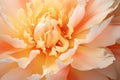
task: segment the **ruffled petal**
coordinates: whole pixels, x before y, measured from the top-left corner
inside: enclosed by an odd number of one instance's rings
[[[109,50],[102,48],[95,48],[91,47],[79,46],[79,48],[78,48],[76,53],[73,57],[73,62],[71,63],[72,67],[77,69],[80,70],[89,70],[97,68],[104,68],[108,66],[113,63],[113,62],[115,59],[113,55]]]
[[[70,71],[68,75],[68,79],[66,80],[109,80],[106,76],[100,73],[95,70],[85,71],[80,71],[73,68],[70,68]]]

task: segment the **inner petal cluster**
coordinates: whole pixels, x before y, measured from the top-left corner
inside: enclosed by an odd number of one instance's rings
[[[65,25],[67,24],[63,24],[61,16],[62,15],[61,12],[57,12],[57,11],[54,7],[50,7],[46,8],[41,9],[41,11],[37,17],[34,16],[35,13],[32,12],[32,8],[31,8],[30,4],[27,4],[27,13],[29,12],[31,14],[27,14],[27,15],[28,18],[25,17],[24,20],[25,18],[27,22],[23,22],[20,18],[21,18],[20,15],[18,16],[19,22],[20,20],[19,25],[25,26],[24,27],[22,31],[24,32],[22,33],[24,37],[23,38],[28,44],[32,44],[32,47],[39,49],[42,52],[46,54],[52,55],[56,55],[58,53],[64,52],[68,49],[69,45],[69,42],[68,37],[66,37],[68,30],[67,26]],[[25,27],[26,24],[27,27]],[[20,31],[20,29],[17,30]],[[21,13],[17,13],[19,14]]]

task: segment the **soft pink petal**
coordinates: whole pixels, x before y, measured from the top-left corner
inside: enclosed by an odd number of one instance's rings
[[[73,57],[73,62],[71,63],[72,67],[77,69],[80,70],[89,70],[97,68],[104,68],[108,66],[113,63],[113,62],[115,59],[113,55],[109,50],[102,48],[87,47],[83,46],[79,46],[79,47],[76,53]]]
[[[71,68],[69,73],[68,78],[67,80],[110,80],[105,76],[103,75],[105,74],[102,74],[96,71],[97,70],[84,71],[80,71],[73,68]]]
[[[109,46],[115,44],[118,39],[120,39],[120,25],[110,25],[105,29],[104,30],[98,37],[97,35],[97,38],[92,41],[89,45],[91,46],[98,47],[104,47]]]

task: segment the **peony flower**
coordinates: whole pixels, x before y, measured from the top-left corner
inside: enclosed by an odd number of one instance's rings
[[[115,74],[117,77],[117,73],[108,74],[109,72],[113,72],[113,69],[119,69],[114,67],[117,63],[117,67],[120,66],[118,63],[119,62],[119,58],[117,54],[119,55],[119,51],[118,47],[120,43],[120,23],[119,6],[120,0],[20,0],[0,0],[0,58],[0,79],[3,80],[75,80],[89,80],[90,77],[92,80],[101,79],[99,80],[118,79],[113,75]]]

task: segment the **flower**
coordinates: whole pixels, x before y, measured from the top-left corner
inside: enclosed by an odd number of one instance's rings
[[[0,44],[0,74],[1,80],[46,80],[44,79],[51,80],[62,80],[73,79],[73,78],[77,80],[82,79],[82,73],[84,77],[84,72],[80,71],[88,71],[86,74],[95,74],[96,72],[92,69],[100,69],[105,68],[112,64],[116,58],[114,53],[117,53],[112,45],[119,44],[120,35],[120,24],[119,17],[117,11],[119,11],[119,7],[120,0],[53,0],[20,0],[13,0],[9,1],[5,0],[4,1],[0,0]],[[97,71],[106,74],[104,72],[109,70],[102,71]],[[89,72],[90,69],[94,71]],[[80,77],[77,76],[80,75]],[[109,77],[109,75],[106,76]]]

